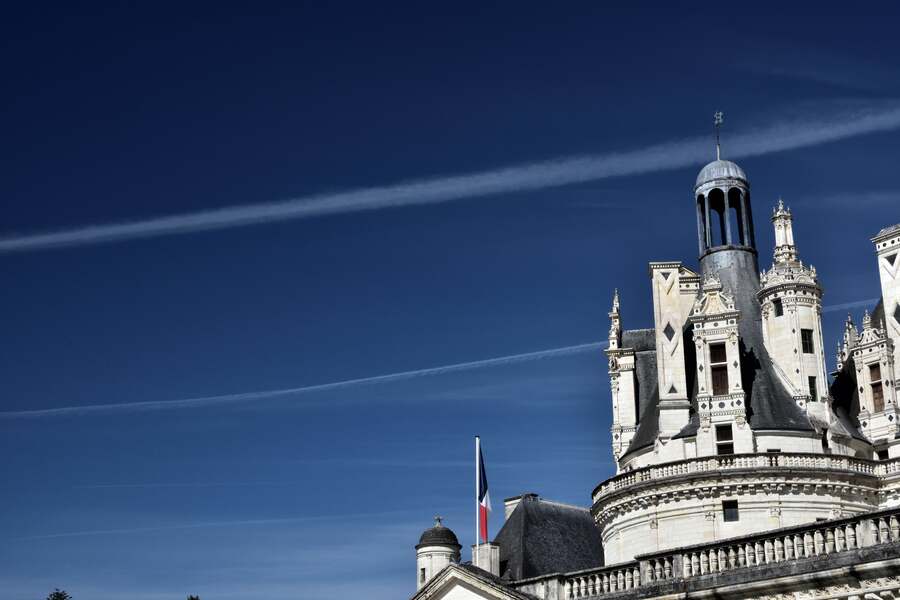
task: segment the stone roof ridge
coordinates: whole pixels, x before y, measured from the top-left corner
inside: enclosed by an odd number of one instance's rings
[[[539,497],[536,500],[550,504],[551,504],[565,508],[572,509],[589,512],[590,508],[562,502],[551,500],[546,499]]]
[[[890,235],[900,231],[900,223],[883,228],[872,238],[872,241],[875,241],[882,237]]]

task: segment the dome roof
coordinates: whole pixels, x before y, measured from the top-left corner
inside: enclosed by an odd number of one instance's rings
[[[739,179],[745,182],[750,182],[744,172],[738,165],[733,162],[725,160],[716,160],[706,165],[700,172],[697,177],[695,187],[698,187],[709,182],[720,179]]]
[[[439,520],[434,527],[428,529],[423,532],[416,547],[417,549],[426,546],[441,546],[452,547],[458,550],[461,548],[457,537],[452,530],[442,525]]]

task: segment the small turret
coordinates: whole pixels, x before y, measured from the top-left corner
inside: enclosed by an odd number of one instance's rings
[[[823,292],[814,267],[804,265],[800,259],[794,241],[791,212],[780,197],[772,215],[775,238],[773,267],[762,273],[760,280],[761,286],[757,296],[762,307],[762,323],[765,343],[783,381],[787,383],[797,405],[821,420],[828,420],[828,412],[819,404],[827,402],[827,376],[821,318]],[[838,350],[838,363],[843,363]]]
[[[621,320],[619,311],[620,306],[617,288],[614,293],[611,310],[608,314],[611,322],[609,333],[609,349],[618,349],[621,344]]]
[[[424,531],[420,537],[419,542],[416,546],[417,570],[417,590],[421,588],[437,574],[446,567],[451,564],[459,563],[461,546],[454,532],[442,524],[442,517],[436,516],[434,526]]]
[[[797,253],[794,241],[792,227],[792,215],[789,208],[786,209],[781,198],[779,198],[777,207],[773,211],[772,221],[775,229],[775,239],[774,262],[777,264],[797,261]]]

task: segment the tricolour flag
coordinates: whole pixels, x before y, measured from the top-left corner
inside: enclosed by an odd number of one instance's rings
[[[477,465],[478,471],[478,493],[479,529],[480,541],[488,542],[488,514],[491,508],[487,479],[484,464],[483,454],[481,450],[480,439],[476,437],[476,443],[478,455],[478,461]]]

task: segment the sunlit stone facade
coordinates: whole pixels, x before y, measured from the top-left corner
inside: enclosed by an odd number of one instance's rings
[[[697,268],[675,259],[648,263],[654,315],[649,327],[630,329],[626,298],[637,291],[613,294],[607,351],[612,416],[611,443],[617,474],[593,489],[590,510],[559,505],[530,494],[508,500],[506,522],[490,548],[499,548],[499,560],[481,568],[454,562],[422,584],[416,598],[507,598],[557,600],[603,597],[668,598],[694,596],[770,600],[900,598],[900,438],[896,372],[900,350],[900,225],[885,228],[872,239],[883,298],[863,319],[861,331],[848,317],[832,371],[828,370],[821,319],[823,290],[816,268],[803,263],[793,233],[794,216],[780,199],[770,214],[775,240],[771,267],[759,270],[749,178],[736,163],[717,159],[699,171],[692,199],[697,219],[699,258]]]

